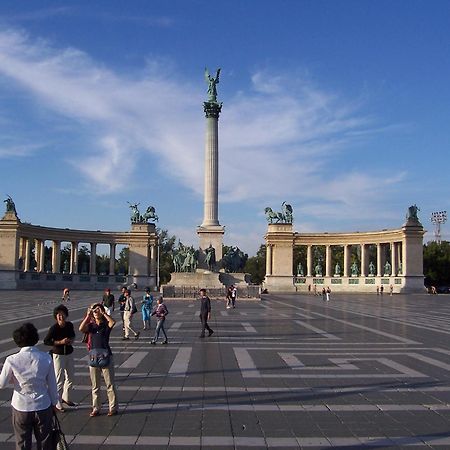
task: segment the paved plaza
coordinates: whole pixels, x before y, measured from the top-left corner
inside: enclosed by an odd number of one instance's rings
[[[121,326],[114,328],[111,340],[115,360],[120,409],[119,416],[106,417],[107,405],[98,418],[89,418],[91,400],[85,347],[79,334],[75,348],[76,385],[73,397],[78,406],[59,415],[72,449],[211,449],[215,450],[238,449],[407,448],[450,448],[450,295],[333,295],[329,303],[311,295],[265,295],[261,301],[238,301],[236,309],[225,309],[225,301],[214,301],[211,325],[215,332],[211,338],[199,339],[198,304],[193,300],[167,300],[169,345],[150,346],[150,332],[142,332],[140,340],[122,341]],[[39,329],[41,338],[53,322],[51,311],[59,301],[59,292],[31,291],[0,291],[0,356],[2,360],[16,350],[10,337],[13,329],[26,320],[32,321]],[[0,449],[14,449],[10,412],[11,389],[0,391]],[[71,319],[77,328],[88,304],[101,298],[102,293],[74,291],[70,303]],[[137,316],[134,324],[142,326]]]

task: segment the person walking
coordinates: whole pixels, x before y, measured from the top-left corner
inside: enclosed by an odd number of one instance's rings
[[[32,450],[32,434],[34,433],[38,449],[47,450],[54,450],[55,446],[52,435],[52,427],[54,408],[58,402],[58,395],[55,374],[52,359],[49,354],[38,350],[35,346],[39,340],[38,331],[32,323],[25,323],[13,332],[13,340],[20,349],[18,353],[8,356],[5,361],[0,376],[0,388],[13,386],[13,393],[11,402],[12,412],[12,421],[16,444],[16,449],[25,450]]]
[[[134,298],[131,296],[131,292],[127,289],[125,292],[125,300],[126,298],[124,309],[124,335],[123,340],[129,340],[129,335],[131,331],[134,335],[135,339],[139,339],[140,333],[135,331],[132,327],[132,320],[134,315],[137,311],[137,309]]]
[[[115,308],[115,298],[110,289],[106,288],[103,296],[102,303],[104,307],[107,314],[111,316]]]
[[[208,330],[210,336],[215,332],[209,327],[208,322],[211,316],[211,303],[209,298],[206,294],[206,289],[202,288],[200,291],[200,317],[202,328],[200,338],[205,338],[205,329]]]
[[[322,300],[325,301],[326,299],[326,291],[325,287],[323,287],[321,293],[322,291]]]
[[[235,285],[232,285],[231,299],[232,301],[232,307],[234,310],[235,306],[237,297],[237,289]]]
[[[326,290],[326,301],[329,302],[331,297],[331,290],[329,286],[328,286]]]
[[[124,314],[124,310],[126,301],[125,292],[127,289],[127,287],[123,286],[121,289],[121,294],[118,299],[119,309],[120,314],[122,323],[122,330],[125,331]]]
[[[166,317],[169,312],[166,306],[163,302],[163,297],[159,297],[157,301],[157,306],[153,312],[152,311],[152,315],[156,315],[157,319],[157,323],[155,331],[155,335],[151,342],[152,346],[156,344],[158,340],[161,330],[164,336],[164,340],[161,344],[167,344],[168,340],[166,332],[164,326]]]
[[[100,387],[100,375],[102,375],[106,385],[109,407],[108,416],[115,416],[118,412],[118,406],[116,389],[114,375],[114,366],[113,355],[109,344],[110,334],[112,329],[116,323],[113,318],[106,313],[104,306],[100,303],[95,303],[87,311],[86,315],[78,328],[81,332],[89,334],[89,350],[105,350],[109,358],[108,364],[103,367],[97,367],[89,366],[89,370],[92,388],[92,409],[90,413],[91,418],[100,415],[101,410]]]
[[[70,292],[69,288],[64,288],[63,293],[62,300],[63,304],[65,302],[69,302],[70,300]]]
[[[72,346],[75,336],[75,332],[72,322],[66,320],[69,314],[67,307],[61,304],[54,309],[53,313],[56,323],[50,327],[44,340],[44,344],[52,347],[50,352],[52,356],[57,385],[58,397],[58,402],[55,408],[60,412],[64,412],[63,404],[71,407],[76,406],[71,400],[71,395],[75,376],[73,352],[74,350]]]
[[[145,291],[142,302],[141,303],[141,310],[143,325],[143,329],[145,330],[150,329],[150,318],[152,313],[153,305],[153,297],[150,292],[150,288],[146,288]]]
[[[227,289],[227,293],[226,298],[227,302],[226,304],[226,308],[229,309],[232,307],[232,292],[233,288],[231,284]]]

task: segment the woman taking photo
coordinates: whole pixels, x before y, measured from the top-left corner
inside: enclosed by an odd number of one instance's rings
[[[53,314],[56,322],[49,330],[44,340],[44,344],[52,347],[53,362],[56,376],[59,399],[59,401],[56,407],[60,412],[65,412],[62,403],[69,406],[76,406],[71,400],[71,395],[74,377],[74,368],[73,349],[72,345],[75,335],[73,324],[66,320],[69,314],[67,307],[61,304],[54,309]]]
[[[89,416],[94,417],[99,415],[101,410],[100,387],[100,375],[102,375],[105,381],[109,405],[109,409],[108,416],[113,416],[117,414],[117,398],[114,377],[114,364],[112,352],[109,343],[110,333],[116,322],[106,313],[103,305],[99,303],[95,303],[88,309],[85,317],[81,323],[79,329],[81,332],[89,334],[90,365],[89,369],[92,387],[92,410]],[[102,361],[96,360],[94,355],[102,355],[106,356]]]

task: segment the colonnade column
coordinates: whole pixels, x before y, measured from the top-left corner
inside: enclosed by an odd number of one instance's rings
[[[24,249],[25,247],[24,256],[24,271],[26,272],[30,270],[30,259],[31,255],[30,248],[30,239],[28,238],[24,238],[25,242],[25,244]]]
[[[272,275],[272,247],[271,245],[267,245],[266,248],[266,275]]]
[[[344,277],[348,277],[349,275],[349,270],[350,254],[349,250],[350,246],[346,244],[344,246],[344,263],[343,261],[344,266],[343,271],[343,275]]]
[[[60,242],[54,240],[52,243],[52,273],[59,273],[60,271]]]
[[[377,275],[379,278],[382,274],[382,256],[381,252],[382,248],[380,243],[377,243],[377,267],[376,269]]]
[[[78,243],[76,242],[71,242],[70,266],[69,274],[77,274],[78,272]]]
[[[360,244],[361,248],[361,269],[360,274],[361,272],[361,276],[366,277],[367,275],[367,261],[366,244]]]
[[[39,240],[39,255],[38,266],[37,268],[38,272],[44,272],[45,270],[45,244],[44,240]]]
[[[114,275],[115,273],[115,254],[116,244],[114,243],[110,243],[110,260],[109,271],[109,275]]]
[[[97,244],[95,243],[90,243],[90,249],[91,247],[90,256],[90,263],[89,274],[92,275],[96,275],[96,250]]]
[[[395,242],[391,242],[390,246],[391,248],[391,274],[392,276],[396,276],[397,272],[397,256],[396,251],[397,243]]]
[[[307,276],[310,277],[312,276],[312,245],[308,245],[307,248]]]
[[[332,267],[331,269],[332,263],[332,252],[331,245],[326,245],[326,255],[325,272],[325,276],[327,277],[331,277],[332,275],[331,270],[332,272]]]
[[[157,260],[156,261],[157,256],[156,247],[154,244],[151,244],[150,249],[150,255],[149,274],[151,276],[156,276]]]

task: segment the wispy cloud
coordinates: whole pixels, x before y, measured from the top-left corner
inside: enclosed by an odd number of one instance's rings
[[[86,53],[74,48],[57,48],[44,40],[32,40],[27,34],[14,30],[0,32],[0,74],[27,91],[33,99],[53,112],[73,121],[88,141],[81,160],[78,156],[70,158],[70,163],[92,184],[104,193],[124,189],[123,181],[135,173],[138,156],[147,153],[153,155],[160,168],[201,197],[204,185],[199,181],[199,169],[203,164],[203,147],[204,119],[200,107],[206,95],[201,73],[198,80],[190,81],[170,74],[156,61],[150,61],[141,72],[130,75],[119,74],[93,60]],[[348,197],[362,203],[374,193],[401,181],[405,174],[380,183],[380,177],[369,173],[341,172],[333,174],[327,170],[346,145],[377,132],[378,125],[361,112],[361,104],[325,90],[302,78],[288,78],[286,74],[261,71],[252,75],[252,85],[248,92],[240,92],[235,97],[226,99],[220,121],[221,200],[231,202],[285,200],[294,196],[299,205],[310,196],[323,205],[333,201],[346,206]],[[111,183],[111,177],[120,170],[122,176]]]

